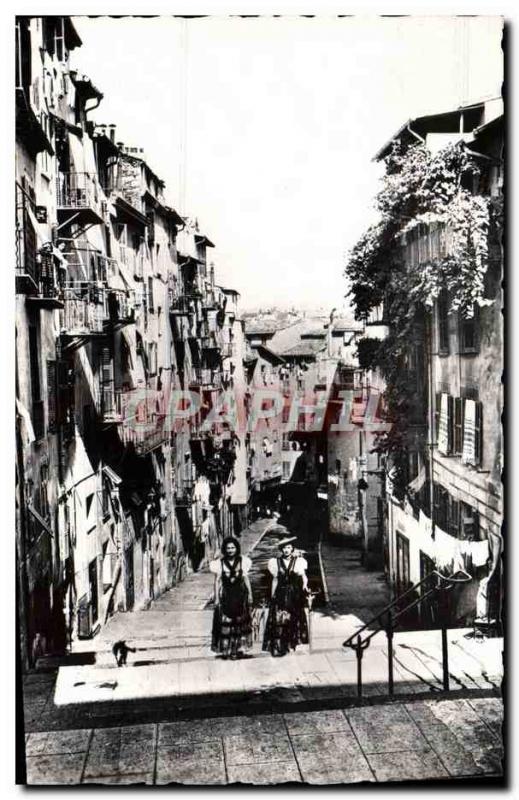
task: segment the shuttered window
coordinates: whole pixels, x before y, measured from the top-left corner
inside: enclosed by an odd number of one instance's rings
[[[148,307],[149,313],[154,313],[154,305],[153,282],[153,278],[149,276],[148,281]]]
[[[479,309],[475,305],[472,317],[465,319],[460,317],[459,322],[459,349],[461,354],[470,354],[479,352],[479,336],[480,328]]]
[[[475,461],[477,465],[481,465],[483,457],[483,404],[477,400],[476,404],[475,427]]]
[[[47,360],[47,393],[48,403],[47,407],[48,411],[48,431],[51,433],[55,433],[57,428],[57,379],[56,360]]]
[[[459,502],[449,497],[449,507],[448,528],[447,532],[452,536],[457,538],[459,534],[459,516],[460,512],[459,507]]]
[[[449,338],[448,315],[448,295],[446,291],[442,291],[439,296],[437,305],[438,323],[438,346],[440,355],[446,355],[449,351]]]
[[[449,519],[449,495],[447,490],[435,483],[434,488],[434,521],[443,531],[447,531]]]
[[[115,412],[114,377],[114,366],[110,347],[103,347],[101,351],[101,380],[102,402],[102,410],[104,414],[109,414]]]
[[[479,515],[478,511],[469,505],[462,502],[460,510],[460,537],[464,539],[477,540],[479,539]]]
[[[453,452],[458,455],[461,455],[463,448],[463,414],[464,400],[460,396],[454,399],[454,420],[453,443]]]

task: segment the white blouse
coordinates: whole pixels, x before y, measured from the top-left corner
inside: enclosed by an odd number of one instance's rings
[[[209,568],[212,573],[218,576],[222,575],[223,561],[221,557],[209,563]],[[252,564],[251,560],[246,556],[241,556],[242,568],[243,575],[247,575],[250,571]],[[226,572],[228,571],[226,568]]]
[[[293,571],[297,575],[301,576],[307,571],[308,565],[306,559],[301,556],[296,556]],[[273,577],[277,577],[278,573],[278,559],[274,557],[269,560],[267,566],[268,570]]]

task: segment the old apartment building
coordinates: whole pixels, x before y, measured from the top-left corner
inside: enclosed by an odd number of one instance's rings
[[[435,568],[449,574],[463,568],[471,575],[471,582],[453,593],[451,613],[454,621],[474,622],[483,629],[494,628],[501,615],[501,566],[503,506],[501,475],[503,466],[501,421],[503,402],[501,383],[503,367],[502,277],[503,263],[500,223],[493,221],[487,231],[488,262],[484,278],[483,302],[474,306],[472,314],[462,314],[451,309],[448,289],[441,290],[430,313],[413,323],[413,346],[400,367],[408,382],[406,390],[412,398],[408,413],[410,423],[407,444],[407,489],[403,492],[394,490],[390,460],[387,465],[387,504],[384,508],[386,533],[384,543],[386,570],[397,595],[425,578]],[[394,146],[419,141],[433,154],[451,143],[463,141],[480,169],[469,188],[473,196],[485,198],[496,209],[494,220],[499,220],[502,214],[504,129],[501,99],[494,99],[415,120],[403,126],[375,157],[382,161]],[[448,226],[424,222],[396,238],[392,256],[402,261],[406,270],[420,271],[435,258],[451,256],[452,240]],[[375,335],[379,342],[396,329],[393,321],[379,316],[385,328]],[[365,370],[370,380],[376,379],[377,368]]]
[[[215,397],[221,388],[233,386],[244,392],[244,338],[236,291],[219,286],[206,252],[214,246],[199,230],[197,222],[180,216],[166,201],[163,182],[150,167],[143,151],[117,141],[115,126],[94,126],[87,114],[103,100],[99,88],[72,68],[70,54],[82,43],[69,17],[22,17],[16,23],[16,273],[17,544],[19,620],[25,662],[30,664],[38,655],[63,651],[75,638],[92,636],[111,614],[141,607],[199,566],[227,532],[239,531],[247,519],[246,442],[232,435],[229,425],[215,418]],[[197,410],[189,410],[188,391]]]

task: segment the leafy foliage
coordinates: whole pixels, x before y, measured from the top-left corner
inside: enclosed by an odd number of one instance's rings
[[[391,429],[377,440],[376,450],[390,456],[393,467],[393,484],[398,494],[406,485],[408,447],[416,447],[425,430],[423,387],[410,364],[416,363],[417,343],[422,345],[421,357],[424,363],[425,315],[443,289],[447,289],[451,310],[466,318],[473,316],[475,306],[483,306],[491,302],[485,298],[485,276],[489,263],[489,239],[499,220],[502,209],[493,207],[489,198],[472,192],[481,178],[481,171],[473,155],[462,142],[451,144],[433,155],[422,143],[406,147],[397,141],[385,161],[385,173],[376,199],[379,221],[369,227],[350,252],[345,271],[358,319],[366,319],[372,310],[384,303],[384,316],[390,323],[389,335],[383,340],[365,339],[358,342],[359,365],[365,369],[378,369],[386,380],[385,403]]]

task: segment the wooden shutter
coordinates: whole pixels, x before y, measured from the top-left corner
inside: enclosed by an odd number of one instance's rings
[[[454,439],[454,398],[449,395],[447,402],[447,416],[448,438],[448,452],[450,455],[453,451]]]
[[[102,407],[103,413],[111,413],[114,409],[115,400],[114,395],[114,366],[110,347],[103,347],[101,351],[101,380],[102,402]]]
[[[47,373],[48,421],[48,431],[55,434],[57,426],[57,377],[56,360],[47,360]]]
[[[433,519],[435,523],[439,525],[440,511],[440,488],[436,483],[433,488]]]
[[[435,397],[435,434],[436,444],[438,440],[439,430],[440,415],[441,409],[441,392],[436,392]]]
[[[449,507],[448,533],[454,537],[458,538],[459,534],[459,515],[460,513],[459,502],[450,498]]]
[[[455,454],[461,455],[463,450],[463,421],[464,399],[458,396],[454,401],[453,450]]]
[[[479,401],[476,402],[475,425],[475,434],[474,439],[475,445],[475,461],[477,465],[481,465],[483,454],[483,404]]]
[[[29,347],[30,365],[31,387],[31,393],[33,402],[38,402],[41,398],[40,373],[39,360],[38,339],[36,326],[30,324],[29,329]]]

